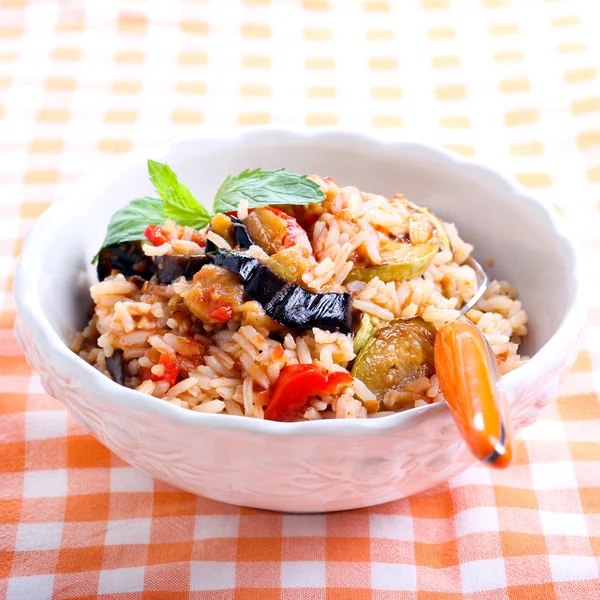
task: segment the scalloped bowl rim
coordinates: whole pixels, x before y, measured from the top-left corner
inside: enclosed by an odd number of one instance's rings
[[[419,413],[449,410],[443,402],[371,419],[332,419],[317,421],[282,423],[231,415],[210,414],[183,410],[162,400],[119,385],[102,374],[70,350],[44,316],[37,294],[31,291],[37,283],[23,274],[34,264],[37,258],[36,238],[72,203],[80,202],[85,189],[92,189],[109,173],[126,172],[129,166],[149,157],[166,157],[176,145],[192,142],[206,144],[251,139],[255,136],[274,138],[288,136],[314,140],[315,145],[323,138],[353,139],[366,146],[384,148],[389,152],[396,148],[413,149],[445,163],[450,169],[476,171],[507,187],[507,192],[525,202],[533,203],[549,217],[554,234],[569,246],[575,258],[573,300],[556,331],[526,364],[502,377],[506,390],[542,371],[552,355],[559,351],[574,330],[578,331],[582,328],[586,312],[583,250],[574,236],[570,234],[568,225],[552,210],[520,184],[502,173],[472,159],[464,157],[438,146],[408,139],[392,141],[362,133],[342,130],[323,130],[311,131],[288,129],[260,128],[242,133],[221,131],[218,135],[190,135],[176,138],[166,143],[145,147],[117,158],[111,167],[84,178],[69,189],[40,216],[27,236],[21,254],[15,278],[15,295],[18,315],[33,332],[36,344],[50,352],[57,367],[81,383],[84,388],[91,388],[107,402],[178,422],[219,429],[230,429],[270,436],[304,436],[321,435],[354,436],[381,434],[397,429],[399,423]]]

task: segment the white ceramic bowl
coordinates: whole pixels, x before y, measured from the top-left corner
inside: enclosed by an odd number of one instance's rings
[[[83,326],[90,301],[88,287],[95,277],[90,261],[100,245],[110,215],[130,199],[154,192],[147,176],[146,158],[167,161],[200,199],[209,202],[224,177],[248,167],[278,168],[284,166],[298,172],[328,175],[342,183],[385,194],[400,192],[456,224],[464,238],[475,245],[475,256],[482,260],[491,255],[495,259],[490,276],[509,279],[517,287],[531,322],[523,351],[534,356],[526,365],[504,377],[516,430],[534,421],[544,405],[556,397],[558,385],[574,361],[586,313],[582,290],[583,269],[579,252],[552,211],[521,188],[493,171],[443,150],[408,142],[387,143],[355,134],[341,132],[305,133],[263,130],[232,138],[183,140],[123,157],[110,172],[80,184],[41,217],[26,240],[17,273],[16,294],[19,317],[16,328],[20,343],[49,394],[63,401],[78,423],[126,461],[156,477],[194,493],[229,503],[282,511],[317,512],[364,507],[404,497],[433,486],[467,469],[474,461],[461,440],[446,405],[437,404],[377,419],[282,423],[188,411],[113,383],[71,352],[66,345],[72,334]]]

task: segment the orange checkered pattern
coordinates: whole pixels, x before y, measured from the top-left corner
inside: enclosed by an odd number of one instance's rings
[[[0,599],[31,600],[78,598],[128,599],[439,600],[580,600],[600,597],[600,378],[600,281],[597,268],[600,255],[600,95],[597,3],[590,0],[101,0],[0,0]],[[425,494],[367,510],[327,515],[283,515],[227,506],[175,490],[126,465],[78,427],[59,403],[46,395],[18,349],[12,330],[15,310],[12,292],[13,273],[24,235],[50,202],[76,179],[111,162],[116,155],[194,130],[267,125],[341,127],[437,142],[510,172],[560,211],[580,233],[590,257],[591,310],[583,348],[557,402],[548,408],[540,421],[520,434],[515,467],[500,473],[477,467]]]

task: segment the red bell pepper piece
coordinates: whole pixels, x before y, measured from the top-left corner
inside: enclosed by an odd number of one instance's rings
[[[158,376],[153,373],[150,378],[154,381],[167,381],[171,387],[174,385],[180,372],[180,366],[174,355],[164,353],[160,355],[159,364],[165,368],[162,376]]]
[[[151,242],[156,246],[161,246],[169,241],[167,237],[163,231],[159,226],[153,225],[149,225],[144,232],[144,236]]]
[[[301,364],[287,366],[282,369],[278,378],[273,387],[270,400],[264,414],[265,419],[277,421],[287,421],[295,419],[305,405],[309,397],[336,393],[338,385],[351,383],[353,379],[349,373],[341,372],[329,373],[318,366]]]

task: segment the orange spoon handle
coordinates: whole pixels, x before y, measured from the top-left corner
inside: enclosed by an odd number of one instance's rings
[[[477,327],[465,319],[460,319],[442,326],[436,337],[434,351],[435,366],[440,388],[462,435],[473,454],[480,460],[498,468],[504,468],[510,464],[512,457],[512,432],[507,404],[498,373],[495,357],[485,337]]]

